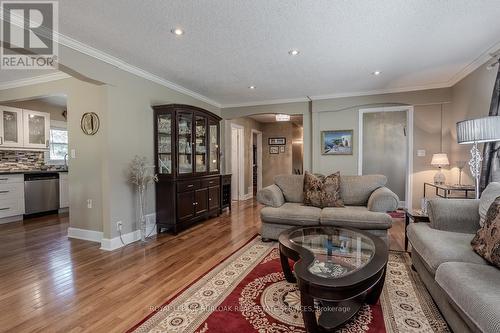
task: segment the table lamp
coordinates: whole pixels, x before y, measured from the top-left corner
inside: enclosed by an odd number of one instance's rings
[[[459,144],[473,144],[471,151],[471,159],[469,162],[470,170],[472,175],[475,179],[475,191],[476,199],[479,199],[479,182],[481,170],[481,163],[482,159],[481,154],[478,148],[478,144],[487,142],[500,141],[500,116],[490,116],[462,121],[456,124],[457,130],[457,140]]]
[[[434,153],[431,161],[431,165],[435,167],[439,168],[439,170],[434,177],[434,183],[437,184],[444,184],[446,180],[445,176],[441,169],[445,166],[449,166],[449,162],[448,157],[446,153],[436,153],[435,155]]]

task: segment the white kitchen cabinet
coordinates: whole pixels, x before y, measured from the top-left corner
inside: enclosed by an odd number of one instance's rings
[[[14,175],[0,175],[0,219],[14,216],[23,215],[25,210],[24,203],[24,174],[16,174]]]
[[[69,207],[69,190],[68,173],[66,172],[62,172],[60,173],[59,174],[59,192],[60,208],[65,208]]]
[[[0,106],[0,147],[23,147],[23,110],[16,108],[4,106]]]
[[[47,149],[49,146],[50,115],[51,114],[47,113],[23,109],[23,128],[24,138],[23,147],[26,148]]]

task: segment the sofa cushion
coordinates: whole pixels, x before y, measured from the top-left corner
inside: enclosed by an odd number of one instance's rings
[[[480,332],[500,332],[500,270],[493,266],[468,263],[452,262],[448,262],[440,265],[436,272],[435,279],[438,284],[448,295],[451,300],[469,320],[468,321],[473,323]]]
[[[340,197],[340,172],[337,172],[326,177],[318,176],[312,174],[306,171],[304,178],[304,205],[318,207],[318,208],[331,207],[343,207],[344,205],[342,200]]]
[[[363,230],[385,230],[390,228],[392,224],[392,219],[388,214],[384,213],[368,211],[367,207],[357,206],[347,206],[342,208],[324,208],[321,213],[320,222],[323,225],[341,226],[357,228]]]
[[[499,195],[491,205],[489,209],[483,226],[477,232],[471,243],[475,252],[485,259],[489,262],[500,268],[500,197]]]
[[[282,191],[286,201],[294,203],[303,203],[304,200],[303,195],[304,175],[279,175],[274,177],[274,182]]]
[[[318,225],[321,213],[321,209],[296,203],[286,203],[278,208],[272,207],[264,207],[261,211],[261,217],[262,221],[272,223],[301,226]]]
[[[382,175],[365,175],[361,176],[341,176],[341,191],[340,195],[343,200],[345,205],[360,206],[366,206],[369,198],[373,191],[374,191],[380,187],[383,187],[387,182],[387,178]]]
[[[459,233],[432,229],[428,223],[411,223],[408,227],[407,234],[414,251],[417,251],[431,273],[435,274],[436,270],[442,263],[454,261],[459,262],[467,262],[479,264],[487,264],[487,262],[473,251],[470,242],[474,236],[474,234]]]
[[[479,206],[479,213],[480,219],[479,223],[481,227],[483,226],[485,221],[488,210],[493,202],[500,194],[500,183],[496,182],[492,182],[488,184],[488,185],[481,194]]]

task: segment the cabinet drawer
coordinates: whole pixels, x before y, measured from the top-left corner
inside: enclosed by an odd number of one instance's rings
[[[24,183],[6,183],[4,184],[0,184],[0,200],[4,199],[15,200],[24,200]]]
[[[0,184],[17,183],[24,183],[24,175],[22,174],[15,174],[13,175],[0,175]]]
[[[0,218],[8,217],[13,216],[20,215],[24,214],[24,202],[20,202],[19,200],[12,200],[8,199],[10,200],[0,200]]]
[[[200,186],[201,184],[199,180],[188,180],[184,181],[178,181],[177,184],[177,192],[181,192],[190,191],[200,188]]]
[[[219,177],[214,177],[210,178],[202,180],[202,187],[210,187],[219,185],[220,183]]]

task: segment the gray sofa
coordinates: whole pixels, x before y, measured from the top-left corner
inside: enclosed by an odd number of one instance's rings
[[[479,200],[463,199],[431,199],[428,206],[430,223],[413,223],[409,225],[407,233],[412,247],[412,263],[443,315],[454,332],[500,332],[500,270],[487,262],[473,251],[470,243],[479,227]]]
[[[303,189],[304,175],[281,175],[274,178],[274,184],[266,187],[259,191],[256,199],[265,206],[261,211],[262,228],[261,235],[264,240],[270,239],[277,240],[281,232],[295,226],[321,225],[342,226],[351,227],[369,231],[387,241],[387,231],[392,225],[392,218],[385,212],[397,210],[399,202],[398,196],[384,186],[388,179],[382,175],[350,176],[341,176],[341,196],[346,206],[341,208],[319,208],[303,205]]]

